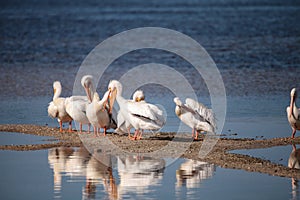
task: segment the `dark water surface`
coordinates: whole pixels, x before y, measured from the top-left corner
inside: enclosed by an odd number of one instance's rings
[[[237,1],[231,0],[221,1],[217,0],[209,1],[157,1],[143,2],[135,0],[125,1],[83,1],[40,1],[29,0],[25,1],[1,1],[0,20],[1,25],[0,34],[0,65],[1,95],[10,96],[36,96],[51,95],[51,86],[53,81],[61,80],[64,88],[70,88],[64,91],[64,95],[70,95],[76,73],[86,55],[98,44],[109,37],[126,30],[141,27],[160,27],[172,29],[183,33],[191,37],[203,46],[215,61],[221,73],[228,95],[248,95],[283,94],[287,95],[291,87],[299,87],[298,76],[300,70],[299,65],[300,3],[292,0],[282,1],[263,1],[249,0]],[[101,93],[106,87],[108,80],[119,78],[131,68],[140,64],[150,63],[160,63],[165,64],[177,70],[190,81],[199,96],[207,95],[206,87],[201,77],[196,76],[192,66],[178,56],[171,53],[150,49],[142,49],[127,54],[117,59],[107,70],[106,76],[99,86]]]

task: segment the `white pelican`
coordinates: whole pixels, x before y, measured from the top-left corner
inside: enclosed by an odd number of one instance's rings
[[[118,124],[118,128],[116,130],[117,133],[124,133],[128,132],[128,135],[130,139],[130,130],[132,127],[132,126],[128,121],[124,119],[122,114],[119,112],[117,116]],[[144,101],[145,97],[143,92],[142,90],[138,90],[133,94],[132,101],[137,102]]]
[[[88,103],[88,98],[87,100],[86,96],[73,96],[66,98],[65,103],[67,113],[76,121],[79,122],[80,128],[80,133],[82,133],[82,126],[83,124],[87,124],[88,126],[88,134],[90,131],[90,123],[86,115],[86,107]]]
[[[300,111],[297,107],[295,103],[297,97],[297,93],[296,88],[293,88],[290,93],[291,97],[290,106],[288,106],[286,110],[287,114],[287,117],[290,124],[292,128],[292,134],[291,138],[294,138],[296,131],[296,130],[300,130]]]
[[[184,105],[177,96],[176,98],[175,96],[174,101],[176,105],[175,112],[179,119],[187,125],[192,128],[192,136],[194,139],[198,139],[198,137],[199,131],[203,131],[207,132],[214,133],[216,129],[216,124],[214,114],[211,109],[209,109],[202,104],[192,99],[188,98],[187,97],[186,102]],[[196,131],[196,136],[194,137],[195,133]]]
[[[94,128],[94,133],[96,137],[98,134],[98,129],[103,128],[104,130],[104,137],[106,134],[106,130],[112,127],[113,129],[114,125],[113,127],[114,120],[111,120],[111,116],[109,113],[108,98],[110,94],[109,90],[105,93],[101,101],[100,100],[98,93],[93,91],[93,85],[92,81],[93,77],[90,75],[86,75],[81,79],[81,83],[85,90],[88,98],[90,102],[87,106],[86,111],[86,115],[88,119],[93,126]]]
[[[60,82],[59,81],[55,81],[53,84],[54,93],[53,98],[53,100],[49,103],[48,110],[48,115],[53,118],[57,118],[58,121],[60,126],[60,132],[62,132],[62,123],[68,122],[69,124],[69,132],[72,132],[72,119],[68,113],[66,112],[65,103],[65,98],[60,97],[62,91],[62,87]]]
[[[120,82],[112,79],[108,86],[108,90],[111,91],[110,100],[110,104],[111,102],[112,106],[116,98],[120,108],[120,112],[122,116],[131,126],[135,128],[134,140],[136,140],[140,133],[140,129],[149,130],[157,130],[161,128],[165,124],[165,120],[162,111],[156,106],[152,104],[147,103],[143,101],[139,102],[134,102],[130,100],[127,100],[122,97],[122,86]]]

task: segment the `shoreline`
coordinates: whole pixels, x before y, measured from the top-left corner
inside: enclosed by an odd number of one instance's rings
[[[202,138],[201,140],[190,142],[190,134],[183,133],[180,137],[181,141],[173,141],[181,145],[189,145],[185,152],[180,156],[184,158],[202,161],[219,166],[223,168],[239,169],[251,172],[256,172],[263,173],[275,176],[294,178],[300,179],[300,170],[296,169],[291,169],[283,165],[274,163],[270,161],[246,155],[232,153],[228,152],[232,150],[266,148],[277,146],[282,146],[294,144],[300,144],[300,137],[292,139],[288,137],[282,138],[262,139],[255,139],[241,138],[237,139],[225,138],[219,138],[212,150],[205,158],[201,159],[198,156],[200,148],[203,142]],[[0,132],[15,132],[40,136],[47,136],[54,137],[58,141],[41,144],[15,145],[1,145],[0,150],[26,151],[48,149],[50,148],[63,146],[78,147],[82,145],[81,136],[85,139],[93,141],[96,146],[100,144],[93,137],[93,133],[88,134],[84,132],[79,136],[76,131],[72,133],[64,132],[60,133],[58,128],[26,124],[0,124]],[[159,150],[170,142],[176,133],[163,133],[150,134],[150,136],[138,141],[129,140],[127,136],[122,136],[115,134],[108,133],[106,138],[123,150],[132,153],[147,153]],[[171,152],[170,157],[176,157],[176,153],[172,156]]]

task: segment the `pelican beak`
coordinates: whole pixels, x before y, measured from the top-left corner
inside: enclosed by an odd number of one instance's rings
[[[108,94],[106,101],[104,103],[103,107],[106,107],[107,103],[108,104],[111,92],[111,90],[108,90],[109,93]],[[109,106],[109,114],[111,112],[110,105]]]
[[[109,88],[109,93],[110,91],[109,98],[109,113],[112,114],[112,111],[113,107],[116,97],[117,93],[116,89],[113,89]]]
[[[88,87],[84,87],[87,97],[90,102],[92,102],[92,98],[90,89]]]
[[[53,91],[54,95],[56,92],[56,88],[54,88]]]

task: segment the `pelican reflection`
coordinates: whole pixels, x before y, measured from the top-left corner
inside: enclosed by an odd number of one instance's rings
[[[112,171],[112,163],[111,156],[100,152],[103,151],[95,151],[92,156],[84,147],[76,148],[64,147],[54,148],[49,150],[48,155],[48,160],[50,167],[53,171],[54,183],[54,191],[55,197],[61,198],[62,184],[62,177],[65,176],[71,177],[71,180],[77,179],[81,180],[85,180],[86,184],[83,186],[83,190],[82,194],[84,199],[96,199],[96,188],[102,186],[103,186],[104,190],[108,195],[109,199],[117,199],[117,186],[116,186]]]
[[[176,172],[176,176],[177,182],[176,187],[179,188],[183,186],[184,185],[188,188],[197,188],[203,180],[210,178],[214,175],[215,170],[215,166],[206,162],[199,161],[193,160],[187,160],[187,161],[181,164],[179,168]]]
[[[149,191],[149,187],[154,185],[158,185],[161,183],[165,166],[165,160],[156,158],[146,157],[141,156],[137,155],[129,155],[131,156],[118,157],[118,172],[120,180],[120,183],[118,187],[119,193],[119,197],[123,196],[127,193],[134,193],[138,195],[147,193]]]
[[[295,144],[293,144],[292,147],[292,151],[289,158],[288,163],[288,167],[294,169],[300,169],[300,149],[297,149]],[[292,178],[292,199],[297,199],[298,195],[299,197],[298,184],[298,180],[296,178]]]

